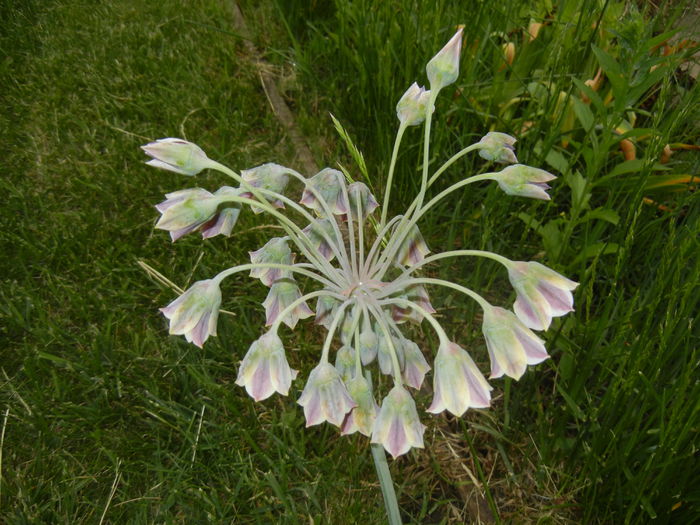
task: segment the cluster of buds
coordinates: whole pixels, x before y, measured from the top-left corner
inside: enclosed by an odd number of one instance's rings
[[[422,448],[424,431],[411,390],[421,390],[432,363],[433,397],[427,411],[436,415],[444,411],[461,417],[468,409],[489,407],[492,388],[467,350],[451,339],[436,318],[428,291],[430,287],[446,287],[470,297],[483,309],[483,333],[491,366],[490,379],[506,376],[518,380],[528,367],[549,358],[543,342],[533,331],[548,329],[553,318],[571,312],[576,283],[537,262],[512,261],[494,253],[477,250],[458,250],[431,254],[419,228],[419,220],[442,199],[467,185],[483,181],[496,181],[505,194],[547,200],[547,183],[556,177],[542,170],[517,164],[513,136],[491,131],[479,141],[461,150],[428,178],[430,125],[438,92],[458,78],[462,30],[426,65],[430,91],[412,84],[396,105],[399,127],[394,152],[398,150],[405,128],[425,123],[424,161],[421,190],[406,212],[387,220],[391,183],[387,186],[380,220],[370,218],[379,205],[365,183],[348,181],[344,174],[328,167],[310,178],[282,165],[268,164],[237,172],[209,158],[198,146],[180,139],[163,139],[142,147],[152,158],[148,164],[190,176],[209,168],[227,175],[237,183],[236,187],[225,186],[212,193],[200,187],[171,193],[156,207],[162,215],[155,227],[169,231],[173,241],[198,230],[205,238],[220,234],[229,236],[243,207],[271,216],[285,232],[250,254],[250,263],[228,268],[212,278],[197,282],[163,310],[170,323],[170,333],[183,335],[199,347],[215,333],[221,300],[220,282],[228,276],[244,271],[270,289],[265,300],[266,329],[242,358],[236,382],[258,402],[276,393],[287,395],[299,372],[290,368],[279,332],[282,323],[294,330],[298,321],[315,315],[315,322],[327,331],[318,364],[309,374],[299,400],[309,426],[326,422],[338,427],[343,434],[361,432],[396,457],[415,447]],[[456,282],[421,276],[420,270],[426,265],[450,257],[486,257],[505,267],[516,294],[513,311],[491,304],[478,293]],[[475,150],[486,160],[508,165],[500,171],[482,173],[461,180],[425,202],[426,191],[458,158]],[[410,339],[410,327],[428,322],[440,342],[434,354]],[[381,379],[372,387],[367,372],[375,363]],[[394,154],[387,179],[391,182],[396,158]]]

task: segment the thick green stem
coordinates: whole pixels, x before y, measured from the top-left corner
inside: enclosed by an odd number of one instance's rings
[[[388,521],[389,525],[402,525],[398,504],[394,487],[383,446],[380,444],[371,444],[371,449],[375,467],[379,481],[386,509]]]

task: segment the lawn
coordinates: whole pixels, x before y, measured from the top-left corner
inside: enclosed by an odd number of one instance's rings
[[[307,429],[298,399],[304,381],[294,381],[290,394],[255,403],[235,382],[239,362],[264,325],[265,287],[241,275],[226,280],[218,335],[200,349],[169,333],[160,311],[177,293],[142,269],[146,262],[181,288],[248,259],[276,230],[266,216],[243,213],[231,237],[205,241],[190,235],[175,243],[154,226],[163,194],[186,187],[216,188],[228,182],[208,171],[192,179],[145,166],[140,145],[161,137],[183,137],[200,145],[210,156],[238,170],[273,161],[302,170],[299,150],[261,85],[261,71],[273,78],[318,166],[344,167],[357,180],[363,175],[328,114],[336,115],[363,154],[374,195],[382,196],[397,123],[394,106],[411,82],[426,83],[424,65],[461,24],[466,24],[460,78],[437,103],[432,143],[439,162],[492,130],[516,135],[518,160],[556,173],[549,202],[505,198],[495,185],[478,186],[437,210],[420,227],[430,247],[491,250],[515,260],[537,260],[580,282],[573,312],[543,334],[552,358],[528,371],[520,381],[494,379],[493,407],[458,417],[422,413],[432,398],[429,386],[415,396],[427,428],[424,448],[389,461],[405,523],[700,523],[699,429],[700,208],[698,202],[700,94],[693,62],[698,40],[692,3],[506,1],[501,4],[435,2],[431,9],[411,0],[310,2],[291,0],[240,3],[250,34],[237,29],[231,1],[216,0],[180,3],[31,1],[1,4],[0,140],[4,146],[0,227],[0,385],[0,523],[384,523],[386,518],[367,438],[342,436],[328,423]],[[486,261],[453,261],[429,267],[428,274],[486,290],[490,300],[504,305],[513,299],[505,274]],[[485,363],[479,308],[450,291],[431,296],[444,326]],[[411,202],[420,186],[421,132],[409,130],[397,165],[392,207]],[[304,379],[317,362],[324,335],[310,322],[283,336],[290,361]],[[444,187],[484,168],[479,157],[467,157],[444,174]],[[428,330],[417,339],[430,356],[435,343]]]

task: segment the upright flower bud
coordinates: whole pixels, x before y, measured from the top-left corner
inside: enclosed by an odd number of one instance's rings
[[[346,214],[348,210],[348,205],[345,199],[343,189],[345,183],[343,174],[339,171],[331,168],[325,168],[307,180],[300,202],[309,208],[315,210],[318,215],[325,216],[324,207],[317,197],[316,194],[325,201],[332,214]]]
[[[501,378],[504,374],[517,380],[521,377],[526,370],[526,366],[540,363],[549,357],[542,341],[511,312],[499,307],[491,307],[484,310],[484,316],[482,328],[491,362],[491,378]]]
[[[403,95],[397,104],[396,109],[398,119],[404,126],[413,126],[418,125],[425,120],[430,94],[429,90],[427,91],[414,82]]]
[[[544,170],[520,164],[515,164],[505,168],[491,177],[492,179],[497,181],[501,189],[508,195],[527,197],[545,200],[550,200],[550,196],[545,191],[550,188],[546,183],[557,177]]]
[[[462,416],[468,408],[487,408],[490,404],[490,392],[492,388],[483,376],[467,352],[455,343],[440,346],[434,363],[435,367],[434,376],[434,397],[432,403],[427,411],[436,414],[446,410],[458,417]]]
[[[175,335],[185,335],[187,341],[192,342],[201,348],[210,335],[216,335],[217,322],[221,300],[221,293],[218,281],[211,279],[195,282],[187,291],[167,306],[159,310],[170,320],[169,327],[169,333]]]
[[[421,262],[430,251],[417,225],[414,225],[410,231],[405,237],[397,253],[397,259],[399,263],[405,266],[411,266],[420,262]]]
[[[302,295],[295,281],[291,279],[281,279],[273,283],[267,296],[263,304],[266,310],[266,325],[269,326],[275,322],[283,310],[299,299]],[[281,320],[292,329],[296,326],[297,322],[314,314],[304,301],[298,305]]]
[[[246,170],[241,170],[241,176],[244,181],[251,186],[271,191],[281,195],[284,191],[289,181],[289,169],[283,166],[273,163],[268,163]],[[266,199],[278,208],[285,208],[282,201],[271,196],[266,196]],[[246,190],[241,195],[248,198],[253,198],[253,193]],[[256,206],[252,206],[253,212],[257,214],[262,213],[263,210]],[[245,185],[241,184],[241,188],[245,190]]]
[[[200,147],[190,142],[177,138],[163,138],[140,147],[153,159],[146,162],[148,165],[159,168],[190,176],[194,176],[208,167],[211,161]]]
[[[509,279],[517,294],[514,309],[515,313],[522,322],[531,329],[540,330],[547,330],[553,317],[562,316],[573,310],[573,296],[571,292],[579,285],[540,263],[517,261],[508,266]]]
[[[361,361],[364,366],[368,365],[376,358],[378,350],[379,342],[378,336],[372,328],[371,324],[365,316],[363,323],[363,327],[359,337],[359,345]]]
[[[371,443],[380,444],[395,458],[409,451],[411,447],[424,448],[423,435],[426,427],[420,422],[414,401],[408,391],[400,385],[396,385],[383,400],[379,413],[372,428]]]
[[[357,405],[348,392],[337,370],[328,363],[320,363],[310,373],[307,382],[298,402],[304,409],[307,427],[319,424],[326,421],[336,426],[340,427],[347,413]]]
[[[350,212],[351,216],[355,221],[359,220],[357,212],[359,203],[362,214],[362,219],[364,219],[372,213],[378,206],[378,204],[375,198],[365,184],[361,182],[353,182],[348,187],[348,195],[350,203]]]
[[[459,64],[462,41],[462,28],[460,28],[451,39],[428,63],[426,67],[427,75],[432,89],[437,91],[453,83],[457,79],[459,72]]]
[[[268,332],[252,343],[239,368],[236,384],[245,388],[249,395],[256,401],[264,400],[276,392],[286,396],[291,385],[291,381],[297,377],[297,371],[290,368],[286,358],[282,342],[276,333]]]
[[[341,428],[341,434],[346,435],[351,434],[358,431],[364,435],[369,437],[372,431],[372,427],[376,419],[379,408],[372,394],[369,384],[365,378],[361,376],[356,376],[345,384],[350,395],[357,405],[346,416]]]
[[[479,142],[479,155],[483,158],[487,160],[504,164],[513,164],[518,162],[514,152],[514,145],[517,141],[514,137],[500,132],[488,132]]]
[[[252,264],[277,264],[292,265],[294,261],[294,256],[288,245],[288,239],[276,237],[271,239],[261,248],[255,251],[249,252],[250,259]],[[284,278],[292,278],[292,273],[288,270],[277,268],[253,268],[250,272],[251,277],[258,278],[267,286],[271,286],[274,282]]]

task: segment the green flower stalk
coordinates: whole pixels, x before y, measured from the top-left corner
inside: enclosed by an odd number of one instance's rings
[[[258,402],[278,393],[287,396],[298,373],[290,367],[279,330],[283,324],[293,330],[299,321],[312,316],[326,332],[318,363],[307,377],[298,403],[303,407],[307,427],[327,422],[339,428],[342,434],[362,433],[395,457],[424,446],[424,426],[411,393],[421,389],[427,375],[432,374],[433,399],[426,411],[435,415],[445,411],[459,417],[471,408],[485,409],[490,405],[492,388],[469,352],[450,339],[438,319],[430,297],[437,288],[449,288],[477,302],[484,312],[482,329],[493,380],[505,375],[518,380],[529,367],[549,358],[543,342],[532,330],[547,330],[555,318],[572,311],[575,282],[538,263],[510,260],[498,254],[474,249],[431,253],[420,230],[421,219],[436,205],[469,185],[495,182],[507,195],[548,200],[547,184],[556,178],[542,169],[517,164],[513,136],[490,131],[481,140],[463,148],[430,174],[430,131],[437,98],[442,89],[458,80],[462,32],[461,28],[425,68],[431,89],[427,91],[414,82],[400,98],[396,107],[398,126],[382,206],[364,183],[349,180],[338,170],[326,168],[315,174],[303,174],[282,165],[268,163],[238,172],[207,157],[202,148],[181,139],[167,138],[143,146],[152,166],[191,176],[210,168],[234,181],[213,192],[199,187],[167,194],[157,208],[162,215],[155,227],[169,231],[173,241],[195,231],[205,238],[230,234],[240,214],[248,208],[277,222],[284,232],[250,253],[250,263],[227,268],[211,279],[197,282],[161,311],[170,320],[170,331],[201,347],[209,336],[216,335],[222,280],[245,271],[269,289],[264,303],[267,329],[242,358],[236,382]],[[480,294],[460,284],[461,275],[445,280],[422,276],[423,267],[452,257],[482,257],[504,266],[516,294],[514,311],[490,304]],[[391,183],[400,146],[407,129],[424,125],[421,188],[410,206],[396,215],[390,214]],[[507,164],[502,170],[471,175],[437,192],[432,189],[440,177],[465,155],[474,152],[490,163]],[[411,340],[411,329],[428,324],[440,340],[437,351]],[[376,370],[377,387],[373,392],[368,379],[370,370]]]

